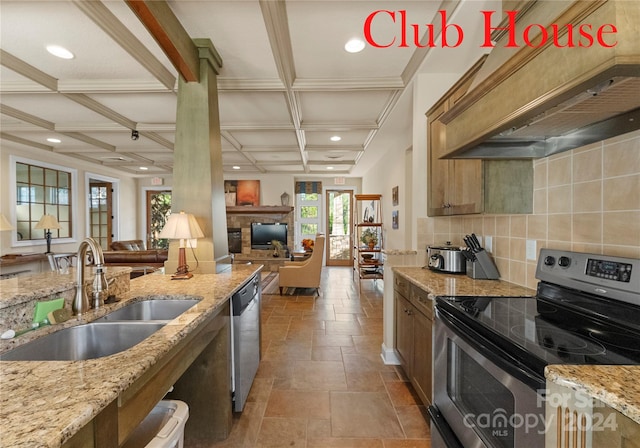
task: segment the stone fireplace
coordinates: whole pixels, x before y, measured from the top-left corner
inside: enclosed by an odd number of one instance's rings
[[[259,262],[268,266],[269,270],[276,271],[277,265],[284,261],[284,257],[274,258],[272,250],[257,250],[251,249],[251,223],[255,222],[270,223],[286,223],[288,227],[287,238],[287,245],[289,250],[293,250],[295,229],[293,207],[287,206],[236,206],[227,208],[227,226],[229,238],[229,251],[235,254],[234,258],[236,261]],[[239,244],[239,252],[234,252]]]

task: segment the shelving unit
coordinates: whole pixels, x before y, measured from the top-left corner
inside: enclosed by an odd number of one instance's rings
[[[355,195],[355,202],[353,222],[354,222],[354,230],[353,234],[354,242],[354,273],[360,280],[372,280],[383,279],[383,267],[382,250],[384,246],[383,235],[381,195],[375,194],[363,194],[359,195]],[[367,234],[374,239],[373,244],[368,244],[364,241]]]

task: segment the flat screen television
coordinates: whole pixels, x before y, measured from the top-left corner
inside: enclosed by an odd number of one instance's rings
[[[272,240],[279,240],[283,245],[287,244],[287,223],[251,223],[251,249],[272,249]]]

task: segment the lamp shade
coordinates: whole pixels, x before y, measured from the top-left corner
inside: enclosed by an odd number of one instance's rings
[[[0,231],[13,230],[15,229],[15,226],[14,228],[3,214],[0,214]]]
[[[204,235],[194,216],[194,215],[182,211],[178,214],[174,214],[170,215],[165,225],[159,235],[159,238],[164,239],[164,238],[171,239],[186,239],[203,238]]]
[[[46,214],[41,217],[41,218],[34,228],[39,230],[52,229],[60,229],[61,227],[56,217],[52,215]]]

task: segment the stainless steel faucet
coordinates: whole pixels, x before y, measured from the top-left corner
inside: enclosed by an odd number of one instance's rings
[[[104,272],[104,258],[101,246],[93,238],[87,238],[80,243],[77,255],[78,259],[77,274],[77,284],[76,295],[72,307],[73,314],[79,316],[86,312],[91,308],[98,308],[104,304],[104,300],[108,294],[108,284]],[[88,250],[92,251],[92,263],[96,268],[95,276],[92,287],[91,300],[86,290],[84,282],[85,274],[85,260]]]

